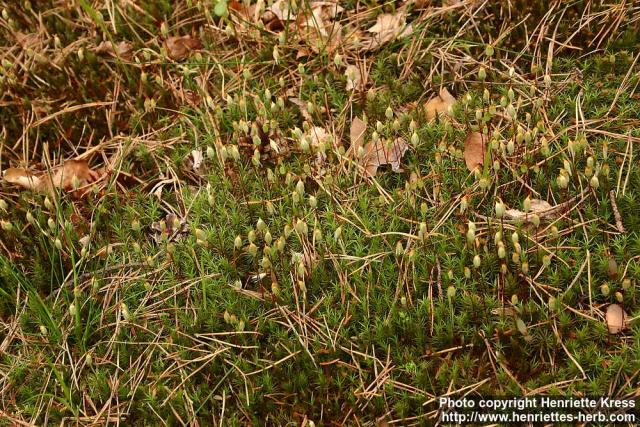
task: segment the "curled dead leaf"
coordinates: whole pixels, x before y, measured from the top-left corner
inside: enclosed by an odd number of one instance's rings
[[[433,120],[437,116],[441,114],[449,114],[450,108],[452,108],[456,101],[455,96],[454,98],[444,86],[440,91],[438,95],[432,98],[425,104],[425,108],[426,116],[428,120]]]
[[[83,248],[88,246],[88,245],[90,242],[90,235],[87,234],[87,235],[82,236],[78,241]]]
[[[204,162],[204,158],[203,154],[201,150],[193,150],[184,158],[184,166],[187,170],[195,173],[200,176],[203,176],[206,172],[206,167]]]
[[[505,218],[513,220],[524,220],[531,217],[533,215],[538,215],[542,219],[551,219],[557,216],[558,210],[547,202],[543,200],[537,199],[531,199],[531,208],[529,212],[524,212],[517,209],[508,209],[504,211]]]
[[[366,71],[361,67],[351,64],[346,67],[344,75],[347,77],[346,90],[352,91],[358,89],[362,89],[366,82],[367,78]]]
[[[34,190],[38,190],[42,186],[42,182],[40,178],[27,169],[21,168],[9,168],[4,171],[3,175],[3,179],[7,182],[11,184],[17,185],[24,188]]]
[[[90,168],[86,160],[66,160],[63,165],[55,169],[52,175],[51,182],[53,186],[69,191],[74,190],[87,185],[98,180],[100,177],[99,173]]]
[[[608,329],[611,334],[616,334],[620,332],[625,329],[628,325],[627,314],[621,306],[617,304],[611,304],[607,307],[606,314],[606,321]]]
[[[95,256],[101,258],[101,259],[105,259],[110,255],[112,254],[115,249],[115,248],[125,245],[122,243],[115,243],[113,244],[107,244],[107,245],[100,248],[96,251]]]
[[[310,128],[306,135],[315,154],[314,165],[314,170],[317,175],[324,175],[326,172],[324,165],[327,158],[326,153],[327,149],[332,146],[333,140],[333,135],[326,131],[326,129],[318,126],[315,126]],[[323,145],[323,150],[318,148]]]
[[[402,172],[401,161],[409,146],[403,138],[398,138],[391,143],[388,141],[379,140],[376,142],[369,142],[364,148],[364,155],[359,160],[360,165],[365,168],[366,175],[372,177],[376,175],[378,167],[384,165],[391,165],[393,172]]]
[[[283,22],[290,21],[295,21],[297,18],[294,12],[291,7],[291,2],[288,0],[277,0],[269,7],[265,11],[262,16],[263,23],[268,23],[275,19]]]
[[[133,55],[133,48],[132,44],[126,41],[122,41],[117,43],[112,43],[111,41],[105,40],[98,45],[95,50],[96,54],[110,55],[114,57],[118,57],[124,59],[128,61],[132,59]]]
[[[485,149],[487,140],[485,136],[478,132],[471,132],[465,137],[464,150],[464,157],[467,168],[471,171],[475,170],[477,167],[481,167],[484,163]]]
[[[50,175],[46,172],[35,173],[23,168],[11,168],[6,170],[3,175],[4,180],[9,183],[17,185],[23,188],[43,192],[51,193],[54,188],[60,188],[67,191],[72,191],[86,186],[99,180],[101,176],[100,172],[91,169],[85,160],[72,160],[65,161],[62,165],[53,168]]]
[[[183,36],[176,36],[170,37],[165,40],[164,45],[170,58],[176,61],[180,61],[189,57],[193,50],[200,49],[202,46],[201,41],[197,38],[188,35]]]
[[[364,46],[366,50],[373,50],[397,38],[403,38],[410,34],[413,30],[411,24],[407,25],[405,11],[403,10],[395,14],[385,13],[377,16],[376,24],[367,30],[367,31],[375,36]]]

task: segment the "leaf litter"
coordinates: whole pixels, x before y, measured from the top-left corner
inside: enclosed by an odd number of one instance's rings
[[[386,13],[378,15],[375,24],[366,31],[372,33],[373,37],[368,41],[365,47],[366,50],[374,50],[393,40],[405,37],[412,33],[413,29],[411,24],[407,25],[406,22],[406,14],[403,9],[394,14]]]
[[[471,132],[465,137],[464,148],[464,159],[467,167],[470,171],[474,171],[477,168],[483,166],[486,147],[487,138],[478,132]]]
[[[398,137],[392,142],[385,140],[379,140],[375,142],[371,141],[364,148],[364,155],[359,159],[359,163],[365,170],[366,175],[370,177],[376,176],[379,167],[385,165],[390,165],[393,172],[403,172],[401,165],[401,161],[409,146],[404,138]]]
[[[426,116],[428,120],[432,120],[441,115],[449,115],[451,110],[455,104],[456,100],[454,96],[450,94],[448,90],[443,87],[438,94],[427,101],[425,105],[425,110]]]
[[[59,166],[52,168],[51,173],[46,171],[42,172],[34,172],[25,168],[10,168],[4,171],[3,178],[6,182],[16,185],[25,189],[34,190],[39,192],[51,194],[56,187],[66,191],[76,191],[96,182],[104,176],[104,171],[96,170],[92,169],[86,160],[76,159],[69,159]]]
[[[181,61],[186,59],[191,55],[193,51],[201,48],[202,46],[201,40],[190,35],[186,35],[184,36],[176,36],[168,37],[164,42],[164,46],[170,58],[176,61]]]
[[[363,146],[365,135],[367,128],[367,124],[362,120],[358,117],[355,117],[352,122],[350,130],[350,140],[351,144],[347,153],[350,157],[354,157],[357,155],[359,148]]]

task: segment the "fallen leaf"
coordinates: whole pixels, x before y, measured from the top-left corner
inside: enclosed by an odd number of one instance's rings
[[[349,155],[353,156],[357,154],[359,148],[363,145],[365,134],[367,127],[366,123],[359,118],[355,117],[352,122],[350,130],[350,140],[351,144],[348,151]]]
[[[312,126],[306,134],[309,137],[310,143],[313,148],[317,148],[321,143],[330,143],[332,138],[330,134],[325,130],[327,129],[317,126]]]
[[[22,168],[9,168],[4,171],[3,175],[3,179],[7,182],[11,184],[17,185],[24,188],[34,190],[38,190],[42,186],[42,182],[39,177],[34,174],[30,171],[26,169]]]
[[[558,209],[551,205],[547,202],[543,200],[537,199],[531,199],[531,209],[528,213],[521,211],[517,209],[507,209],[504,214],[507,219],[518,220],[523,220],[529,218],[533,215],[538,215],[540,219],[554,217],[558,215]]]
[[[366,31],[377,34],[382,39],[391,37],[401,29],[404,24],[405,19],[404,14],[400,13],[395,14],[385,13],[377,16],[376,24]]]
[[[425,105],[426,116],[428,120],[433,120],[437,115],[442,114],[449,114],[449,109],[454,105],[456,101],[455,97],[452,96],[447,89],[443,87],[440,91],[438,95],[430,99]]]
[[[201,104],[202,98],[196,91],[188,90],[183,90],[183,91],[180,98],[184,99],[185,102],[190,105],[194,107],[198,107]]]
[[[90,168],[86,160],[75,160],[66,160],[63,165],[54,169],[51,180],[51,184],[56,187],[69,191],[78,189],[98,180],[100,177],[99,173]]]
[[[98,54],[105,54],[110,55],[114,57],[119,57],[128,61],[132,59],[133,55],[133,48],[132,44],[126,41],[122,41],[117,43],[113,43],[110,41],[105,40],[98,45],[94,51]]]
[[[378,167],[384,165],[389,164],[394,172],[403,172],[400,164],[401,160],[408,148],[408,145],[405,140],[401,138],[397,138],[392,144],[386,141],[369,142],[364,148],[365,153],[359,161],[360,165],[364,167],[367,175],[371,177],[376,175]]]
[[[170,58],[176,61],[180,61],[189,57],[193,50],[198,49],[202,47],[201,41],[197,38],[188,35],[183,36],[176,36],[170,37],[165,40],[164,45]]]
[[[311,57],[313,53],[313,49],[308,48],[304,46],[301,46],[298,50],[297,54],[296,55],[296,59],[299,59],[307,57]]]
[[[349,64],[346,68],[344,73],[347,78],[346,90],[352,91],[356,89],[362,89],[366,82],[367,77],[366,75],[366,71],[361,67]]]
[[[89,235],[85,235],[79,239],[78,241],[81,245],[83,247],[89,246],[88,245],[90,241],[90,237]]]
[[[307,104],[303,101],[300,99],[296,97],[291,97],[290,96],[289,101],[298,106],[303,117],[310,122],[314,121],[313,120],[313,119],[307,108]]]
[[[96,251],[95,256],[101,258],[101,259],[105,259],[110,255],[112,254],[116,247],[122,246],[125,244],[121,243],[116,243],[114,244],[106,244],[108,245],[102,247]]]
[[[193,150],[185,157],[184,164],[186,169],[195,173],[200,176],[204,175],[206,171],[203,154],[201,150]]]
[[[478,167],[483,165],[485,153],[486,139],[480,132],[471,132],[465,137],[464,152],[464,156],[465,162],[469,170],[472,171]]]
[[[298,36],[304,42],[316,53],[323,51],[330,55],[340,43],[342,36],[342,25],[338,22],[332,20],[345,9],[336,2],[326,1],[317,1],[310,4],[311,8],[311,13],[297,13]]]
[[[251,22],[257,21],[255,15],[257,10],[254,4],[247,6],[244,2],[233,0],[228,3],[228,10],[231,10],[237,12],[239,16]],[[273,19],[273,16],[270,18]]]
[[[268,7],[262,15],[262,19],[265,24],[269,22],[274,19],[277,19],[283,22],[290,21],[294,21],[298,18],[290,6],[292,2],[289,0],[276,0],[272,6]]]
[[[336,18],[338,14],[342,13],[344,9],[338,2],[334,1],[313,1],[310,5],[315,18],[323,19],[321,20],[326,21]],[[291,0],[284,0],[289,1]]]
[[[247,282],[253,285],[254,285],[262,281],[267,275],[266,273],[259,273],[257,274],[251,275],[247,277]]]
[[[310,128],[306,135],[314,152],[316,153],[314,161],[314,168],[317,175],[324,175],[326,172],[324,165],[327,157],[326,154],[326,150],[332,147],[333,136],[325,130],[327,129],[317,126],[315,126]],[[319,145],[324,145],[324,150],[318,150]]]
[[[3,175],[4,180],[9,183],[14,184],[27,189],[50,193],[54,187],[60,188],[69,191],[76,190],[96,181],[100,178],[100,173],[90,168],[88,164],[85,160],[76,160],[72,159],[66,161],[60,166],[53,168],[50,175],[46,172],[35,173],[23,168],[10,168],[6,170]]]
[[[404,11],[401,11],[395,14],[385,13],[377,16],[376,24],[371,27],[367,31],[374,34],[373,38],[368,42],[368,46],[364,46],[366,50],[370,50],[378,48],[386,43],[398,38],[404,37],[408,35],[412,32],[412,25],[406,25],[406,16]]]
[[[611,334],[616,334],[622,331],[628,326],[627,315],[624,310],[620,305],[616,304],[611,304],[607,307],[606,314],[606,321],[608,329]]]

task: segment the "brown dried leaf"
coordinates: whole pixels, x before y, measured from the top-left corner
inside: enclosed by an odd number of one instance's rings
[[[110,41],[105,40],[98,45],[95,50],[96,54],[105,54],[110,55],[114,57],[119,57],[128,61],[132,60],[133,54],[133,48],[132,44],[126,41],[122,41],[114,44]]]
[[[82,187],[98,180],[100,177],[99,173],[90,168],[86,160],[66,160],[63,165],[54,169],[51,179],[51,184],[56,187],[69,191]]]
[[[367,175],[371,177],[376,175],[378,167],[384,165],[389,164],[394,172],[403,172],[400,164],[401,160],[408,148],[408,145],[405,140],[401,138],[397,138],[392,144],[387,141],[369,142],[364,148],[365,153],[359,161],[360,165],[364,167]]]
[[[345,75],[347,78],[346,90],[351,91],[357,89],[362,89],[366,83],[367,78],[367,74],[366,69],[363,69],[362,66],[348,65],[345,70]]]
[[[332,146],[333,136],[322,127],[315,126],[310,128],[306,135],[309,140],[314,152],[316,153],[314,161],[314,170],[317,175],[324,175],[326,171],[324,166],[327,158],[326,153],[322,150],[317,149],[321,144],[325,144],[325,150]]]
[[[307,133],[312,147],[316,148],[319,144],[324,143],[330,143],[332,138],[330,134],[325,130],[327,129],[317,126],[312,126]]]
[[[316,1],[311,4],[311,13],[303,14],[299,12],[297,17],[298,33],[299,37],[316,53],[322,51],[331,54],[340,43],[342,38],[342,25],[338,22],[334,22],[333,19],[344,10],[337,2],[325,1]]]
[[[187,170],[195,173],[200,176],[204,176],[206,172],[206,166],[204,162],[204,158],[203,154],[201,150],[193,150],[184,158],[184,165]]]
[[[235,11],[242,18],[250,22],[257,22],[256,12],[259,10],[256,8],[256,4],[249,5],[247,6],[244,2],[233,0],[228,3],[228,7],[229,11]],[[275,17],[271,14],[270,19],[272,19]],[[267,19],[263,22],[267,23]]]
[[[388,42],[389,42],[397,38],[404,38],[412,32],[412,24],[406,25],[406,15],[404,9],[395,14],[391,14],[387,13],[378,15],[376,23],[370,28],[367,31],[375,35],[364,46],[365,50],[371,50],[376,49]]]
[[[610,334],[616,334],[622,331],[628,326],[627,315],[624,310],[620,305],[616,304],[611,304],[607,307],[606,314],[606,321]]]
[[[291,4],[290,0],[276,0],[272,6],[267,8],[263,14],[262,17],[263,22],[267,23],[274,19],[277,19],[283,22],[290,21],[295,21],[297,18],[295,14],[290,6]]]
[[[359,118],[355,117],[352,122],[350,130],[350,138],[351,144],[347,153],[352,156],[357,154],[359,148],[363,145],[364,139],[365,134],[367,127],[366,123]]]
[[[71,191],[85,186],[96,181],[100,178],[100,173],[91,169],[85,160],[67,160],[64,164],[53,169],[50,177],[47,172],[37,174],[23,168],[10,168],[5,171],[3,177],[5,181],[27,189],[50,193],[54,187],[62,188],[67,191]]]
[[[464,150],[464,156],[465,162],[469,170],[472,171],[478,167],[483,165],[484,161],[485,148],[486,144],[486,139],[480,132],[470,132],[465,139]]]
[[[400,30],[404,23],[405,17],[403,13],[394,14],[386,13],[377,16],[376,24],[366,31],[377,34],[381,39],[389,38],[391,37]]]
[[[518,220],[524,220],[531,217],[533,214],[537,215],[541,218],[549,218],[556,217],[559,212],[555,207],[551,205],[547,202],[543,200],[537,199],[531,199],[531,209],[529,213],[524,212],[517,209],[507,209],[505,212],[505,216],[507,219]]]
[[[17,185],[24,188],[32,190],[38,190],[43,184],[41,179],[30,171],[26,169],[22,168],[9,168],[4,171],[3,175],[3,179],[7,182],[11,184]]]
[[[425,104],[425,108],[426,114],[428,120],[433,120],[437,115],[442,114],[449,114],[449,109],[454,105],[456,101],[455,97],[452,96],[447,89],[443,87],[440,91],[438,96],[433,97]]]
[[[180,61],[189,57],[193,50],[200,49],[202,46],[201,41],[197,38],[188,35],[183,36],[176,36],[170,37],[165,40],[164,45],[170,58],[176,61]]]

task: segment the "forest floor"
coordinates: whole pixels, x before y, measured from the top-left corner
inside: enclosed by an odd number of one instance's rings
[[[290,1],[164,0],[148,1],[82,0],[0,1],[0,425],[398,425],[429,425],[438,421],[438,396],[604,395],[637,399],[640,393],[640,217],[636,211],[640,198],[640,8],[633,3],[505,1]]]

